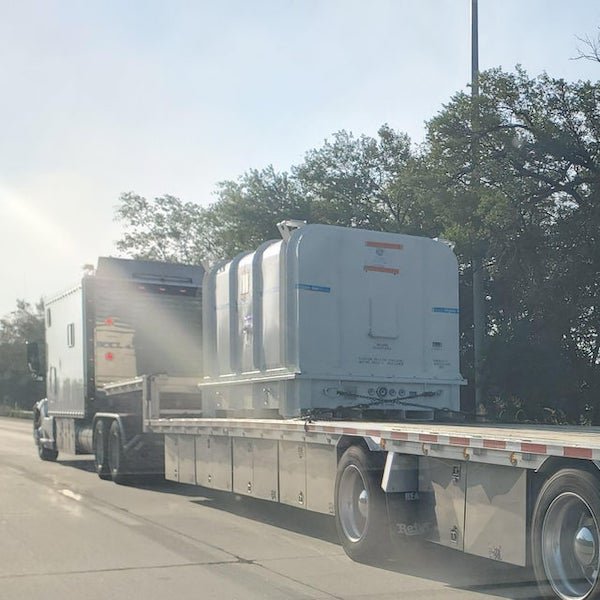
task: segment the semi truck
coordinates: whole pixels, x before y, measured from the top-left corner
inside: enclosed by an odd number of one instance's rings
[[[31,370],[46,374],[47,394],[35,411],[34,436],[42,460],[56,460],[59,452],[93,454],[98,476],[120,483],[145,473],[164,473],[166,479],[332,515],[345,552],[356,561],[370,561],[394,548],[403,551],[422,540],[498,561],[532,568],[543,597],[565,600],[600,598],[600,431],[594,427],[472,423],[460,408],[459,327],[457,260],[450,245],[442,240],[289,221],[278,224],[281,237],[211,268],[101,257],[97,269],[71,288],[45,300],[46,347],[44,368],[37,344],[28,346]]]

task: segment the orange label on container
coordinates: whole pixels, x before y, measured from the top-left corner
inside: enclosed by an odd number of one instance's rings
[[[398,250],[403,250],[403,244],[385,242],[371,241],[366,241],[365,244],[368,247],[380,248]]]
[[[397,275],[399,274],[399,268],[394,268],[375,265],[365,265],[364,268],[365,271],[370,272],[368,271],[375,272],[387,273]]]

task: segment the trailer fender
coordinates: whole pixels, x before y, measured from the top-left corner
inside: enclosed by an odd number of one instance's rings
[[[127,439],[126,434],[126,430],[124,425],[122,416],[117,413],[110,413],[100,412],[95,414],[92,423],[92,430],[95,431],[95,425],[98,420],[105,420],[107,428],[110,428],[112,421],[116,421],[119,427],[121,435],[121,439],[125,441]],[[95,438],[94,441],[95,444]]]
[[[363,447],[366,451],[373,452],[384,452],[384,449],[381,444],[381,438],[372,436],[359,436],[341,435],[337,442],[337,460],[339,461],[346,450],[352,445]]]
[[[366,436],[363,438],[369,450],[373,452],[383,451],[385,449],[381,445],[381,438],[372,436]]]
[[[534,472],[538,478],[545,479],[561,469],[566,468],[575,468],[588,471],[592,474],[597,474],[598,470],[600,470],[600,461],[582,459],[580,458],[568,458],[556,456],[548,456],[543,462]]]
[[[130,428],[126,427],[123,416],[117,413],[97,413],[94,417],[92,427],[95,432],[95,423],[101,419],[106,421],[106,427],[109,429],[113,421],[116,422],[119,429],[124,451],[127,453],[131,451],[139,451],[144,444],[143,441],[144,435],[139,433],[134,435],[129,439],[128,438],[127,433]],[[92,442],[95,443],[95,438]]]

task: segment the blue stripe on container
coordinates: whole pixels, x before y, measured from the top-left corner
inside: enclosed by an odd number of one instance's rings
[[[454,314],[459,314],[459,310],[458,308],[448,307],[433,307],[432,311],[435,313]]]
[[[331,289],[330,287],[322,286],[307,284],[300,283],[295,285],[296,289],[302,290],[313,291],[317,292],[330,293]]]

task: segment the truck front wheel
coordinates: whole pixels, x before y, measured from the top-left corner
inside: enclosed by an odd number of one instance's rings
[[[110,427],[108,439],[108,464],[111,478],[115,483],[122,484],[128,482],[129,476],[127,469],[125,453],[123,447],[121,430],[118,422],[114,420]]]
[[[387,525],[385,499],[381,484],[382,468],[377,464],[375,458],[360,446],[351,446],[342,455],[338,467],[335,488],[336,516],[336,526],[343,548],[349,557],[360,562],[368,562],[378,557],[389,545],[389,531]]]
[[[537,499],[532,519],[532,553],[533,565],[543,598],[558,598],[562,600],[589,600],[600,597],[600,487],[598,478],[588,472],[575,469],[562,469],[549,478],[542,487]]]

